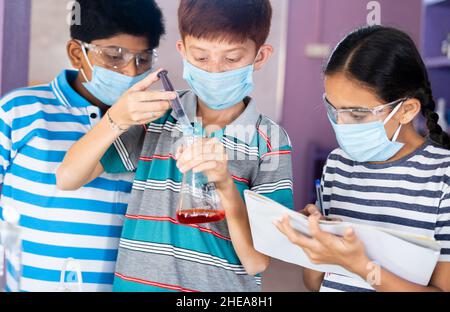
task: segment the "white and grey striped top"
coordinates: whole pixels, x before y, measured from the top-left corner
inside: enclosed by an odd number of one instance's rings
[[[424,145],[413,153],[399,160],[385,164],[358,163],[350,159],[348,155],[340,149],[333,151],[330,155],[324,170],[322,182],[324,207],[329,216],[356,223],[360,223],[408,232],[436,239],[442,245],[440,262],[450,262],[450,151],[439,147],[428,140]],[[326,274],[320,291],[373,291],[372,287],[364,281],[334,274]]]

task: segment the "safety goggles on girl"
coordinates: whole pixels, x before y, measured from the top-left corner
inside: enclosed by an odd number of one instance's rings
[[[358,108],[338,109],[333,106],[328,100],[325,93],[323,99],[325,105],[329,116],[332,121],[337,124],[338,122],[344,124],[360,124],[367,123],[380,120],[385,113],[385,109],[396,106],[406,100],[405,98],[400,99],[393,102],[382,105],[376,107],[371,109],[367,108]]]

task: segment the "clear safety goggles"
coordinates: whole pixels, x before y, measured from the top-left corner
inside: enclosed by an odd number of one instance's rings
[[[386,113],[386,108],[392,108],[407,100],[406,98],[400,99],[393,102],[378,106],[372,109],[362,108],[336,109],[328,100],[325,93],[323,96],[323,101],[326,107],[328,115],[334,123],[349,124],[361,124],[368,123],[376,121],[381,120]]]
[[[128,65],[134,58],[136,66],[139,72],[144,72],[149,70],[154,67],[158,59],[157,51],[153,49],[137,53],[135,53],[125,48],[114,46],[100,46],[83,42],[79,42],[85,49],[94,52],[94,56],[96,61],[102,66],[111,68],[116,69],[122,69]]]

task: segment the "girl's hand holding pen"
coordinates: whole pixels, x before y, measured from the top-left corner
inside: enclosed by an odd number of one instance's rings
[[[300,213],[308,217],[316,213],[319,213],[320,215],[320,210],[317,206],[313,204],[308,204],[304,209],[300,211]],[[322,214],[320,218],[324,220],[325,218]]]
[[[332,218],[326,217],[321,214],[320,210],[317,206],[313,204],[308,204],[304,209],[300,211],[300,213],[308,217],[315,214],[315,213],[319,213],[320,215],[320,220],[327,221],[333,221],[338,222],[342,221],[341,219],[337,218]]]

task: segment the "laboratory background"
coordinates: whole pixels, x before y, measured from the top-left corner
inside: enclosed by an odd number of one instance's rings
[[[430,75],[442,127],[450,131],[446,124],[450,122],[450,0],[381,0],[377,1],[355,0],[273,0],[274,17],[272,30],[268,42],[275,47],[275,54],[266,67],[255,75],[256,87],[253,95],[261,111],[284,127],[290,135],[294,151],[293,155],[295,198],[296,209],[301,209],[306,204],[315,201],[314,181],[321,175],[323,165],[329,152],[338,145],[322,104],[323,80],[322,68],[332,49],[345,34],[359,26],[379,23],[383,25],[396,27],[410,34],[420,48]],[[70,39],[68,21],[70,17],[71,1],[61,0],[0,0],[0,96],[18,87],[48,83],[64,68],[70,68],[66,52],[66,42]],[[166,19],[167,32],[158,51],[159,55],[158,67],[166,68],[170,72],[174,84],[179,90],[187,87],[182,78],[182,64],[174,46],[179,37],[177,23],[177,0],[157,0]],[[264,273],[263,291],[304,291],[301,274],[297,266],[274,260],[268,271]],[[418,127],[423,129],[423,125],[419,120]]]

